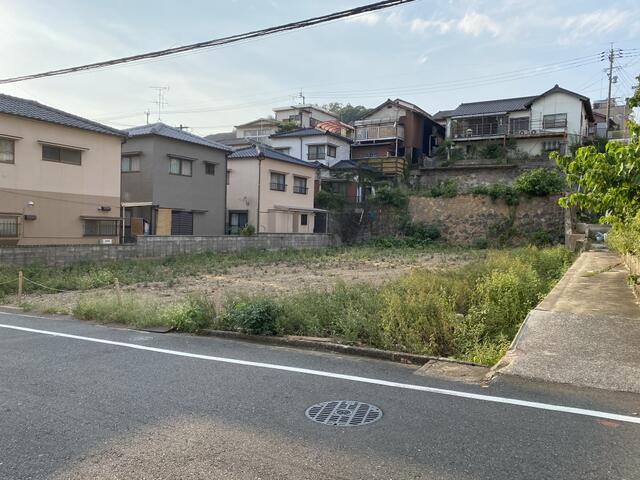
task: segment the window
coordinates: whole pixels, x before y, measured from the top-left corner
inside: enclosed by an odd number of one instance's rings
[[[121,159],[121,172],[140,172],[140,161],[139,157],[135,156],[123,156]]]
[[[18,216],[0,216],[0,238],[14,238],[18,237]]]
[[[548,140],[543,142],[543,150],[546,151],[559,151],[560,149],[560,141],[558,140]]]
[[[285,175],[280,173],[272,172],[271,175],[271,184],[270,186],[271,190],[280,191],[285,191],[286,186],[285,183]]]
[[[301,220],[301,225],[304,226],[308,225],[308,215],[306,214],[301,214],[300,218]]]
[[[175,158],[170,158],[170,166],[169,173],[175,175],[188,176],[192,176],[192,161],[190,160]]]
[[[543,116],[543,129],[560,128],[565,128],[567,125],[567,113],[561,113],[559,114],[552,114]]]
[[[0,163],[7,163],[11,164],[15,163],[15,141],[11,139],[4,138],[0,138]]]
[[[327,156],[334,158],[336,158],[336,153],[337,149],[336,146],[331,145],[327,145]]]
[[[511,127],[511,132],[516,134],[522,131],[529,131],[529,117],[523,117],[521,118],[514,118],[510,119]]]
[[[208,175],[215,175],[215,170],[216,164],[207,162],[205,162],[205,174]]]
[[[307,186],[307,178],[294,176],[294,181],[293,192],[299,194],[307,194],[308,189]]]
[[[325,145],[308,145],[308,159],[311,160],[315,160],[324,159],[325,157]]]
[[[118,236],[118,220],[93,220],[85,219],[84,222],[84,236]]]
[[[47,161],[76,165],[81,165],[81,151],[79,150],[47,145],[42,145],[42,160]]]

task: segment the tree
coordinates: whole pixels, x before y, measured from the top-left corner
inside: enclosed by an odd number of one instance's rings
[[[331,103],[324,105],[323,108],[337,114],[342,122],[351,123],[363,117],[372,110],[362,105],[353,106],[349,102],[345,105],[338,102],[331,102]]]
[[[278,127],[277,133],[280,133],[292,131],[297,129],[300,128],[298,124],[294,122],[289,120],[284,120],[286,121],[279,122]]]
[[[631,138],[628,144],[612,141],[607,143],[604,152],[599,152],[595,146],[591,145],[579,148],[573,157],[554,155],[559,167],[565,172],[567,185],[577,190],[559,201],[562,207],[576,206],[599,214],[602,222],[623,224],[635,217],[640,210],[640,125],[630,121]],[[628,100],[628,105],[632,108],[640,106],[640,86]]]

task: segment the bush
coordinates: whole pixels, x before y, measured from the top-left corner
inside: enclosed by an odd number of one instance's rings
[[[636,255],[640,254],[640,213],[625,222],[616,222],[606,236],[606,243],[609,248],[622,254],[631,254]]]
[[[172,326],[175,330],[185,332],[197,332],[210,327],[215,319],[216,315],[215,304],[204,296],[191,296],[184,302],[170,305],[161,312],[160,319],[162,324]]]
[[[345,204],[345,197],[325,190],[320,190],[315,194],[314,201],[314,205],[318,208],[336,211],[343,209]]]
[[[440,232],[436,226],[423,222],[412,222],[406,223],[403,227],[403,231],[404,235],[418,241],[429,242],[438,239],[440,236]]]
[[[251,236],[255,235],[256,231],[255,227],[250,224],[246,224],[240,231],[240,235],[245,236]]]
[[[261,335],[272,335],[276,333],[276,324],[281,313],[281,307],[274,299],[255,297],[254,298],[234,299],[227,302],[219,325],[226,329],[234,330]]]
[[[514,181],[513,188],[519,193],[534,196],[546,196],[562,192],[564,187],[564,182],[563,178],[557,171],[540,168],[523,173]]]
[[[457,184],[453,179],[449,179],[445,181],[439,181],[434,185],[430,188],[423,192],[422,191],[422,196],[431,197],[439,197],[452,198],[458,195]]]
[[[507,205],[514,206],[519,204],[518,192],[510,186],[505,184],[494,184],[492,185],[482,185],[474,187],[471,192],[475,195],[487,195],[494,201],[498,199],[503,199]]]
[[[404,189],[387,185],[382,185],[376,189],[375,196],[371,199],[371,203],[379,205],[391,205],[397,208],[404,208],[408,205],[409,197],[407,193]]]
[[[451,351],[454,316],[454,303],[444,290],[437,287],[437,281],[434,285],[424,284],[419,276],[409,276],[408,278],[384,289],[382,293],[383,304],[380,314],[380,324],[382,332],[384,346],[388,349],[433,355],[448,355]]]

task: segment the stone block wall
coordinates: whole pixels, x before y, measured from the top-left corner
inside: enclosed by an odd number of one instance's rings
[[[335,236],[328,234],[261,234],[256,236],[140,236],[136,244],[108,245],[29,246],[21,247],[0,247],[0,266],[25,266],[31,264],[39,264],[62,267],[81,262],[95,262],[141,258],[160,258],[174,255],[185,254],[203,253],[208,251],[224,253],[251,250],[310,249],[332,246],[336,244]]]
[[[553,241],[562,241],[564,237],[564,211],[557,203],[558,197],[521,197],[519,206],[509,206],[501,199],[494,201],[486,195],[459,195],[452,198],[438,198],[410,197],[409,212],[412,221],[420,221],[436,225],[440,230],[442,239],[448,243],[460,245],[471,245],[477,241],[496,241],[501,230],[510,229],[510,238],[516,241],[526,240],[538,232],[546,232]]]
[[[523,171],[516,165],[471,166],[463,165],[458,166],[442,167],[437,167],[421,169],[418,179],[418,186],[422,188],[429,188],[441,182],[452,180],[456,183],[459,193],[470,193],[473,187],[491,185],[500,183],[511,184]]]

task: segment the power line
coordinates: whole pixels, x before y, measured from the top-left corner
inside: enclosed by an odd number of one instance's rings
[[[185,52],[229,44],[253,38],[257,38],[282,32],[300,29],[336,20],[392,7],[411,2],[416,0],[384,0],[354,8],[320,16],[254,31],[182,46],[99,62],[33,74],[1,79],[0,84],[14,83],[33,79],[63,75],[83,71],[99,69],[121,64],[178,54]]]

